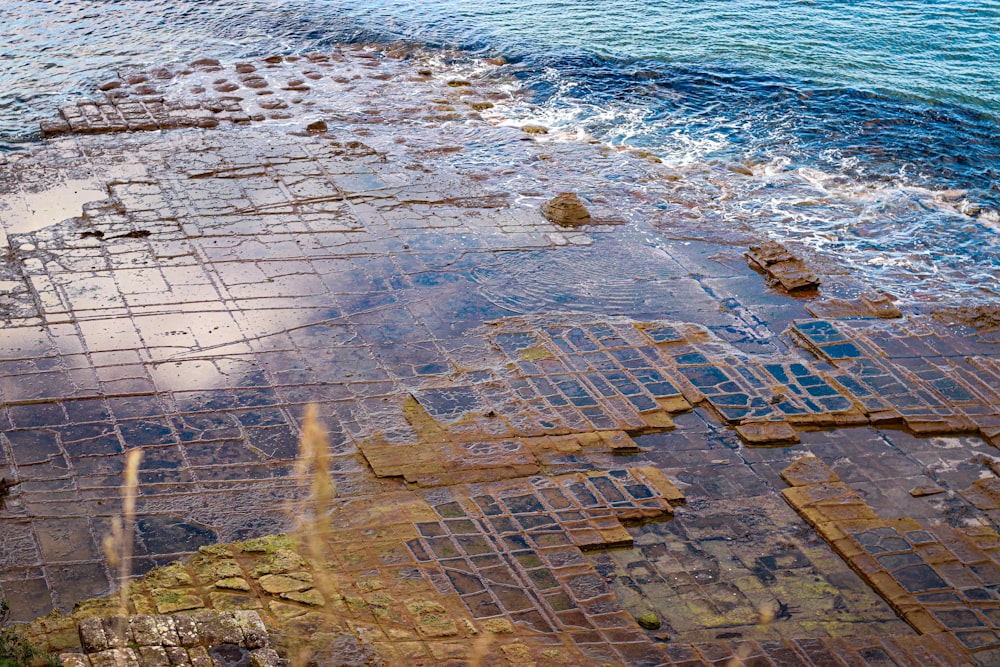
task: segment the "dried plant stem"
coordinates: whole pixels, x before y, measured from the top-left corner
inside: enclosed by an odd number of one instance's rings
[[[330,601],[339,596],[333,581],[326,568],[324,556],[328,549],[331,535],[330,516],[336,492],[330,473],[329,443],[326,431],[320,422],[316,405],[311,403],[307,408],[303,420],[298,459],[296,463],[296,476],[308,482],[308,493],[293,511],[293,518],[299,523],[295,532],[306,548],[309,559],[313,564],[315,586],[326,600]],[[292,658],[292,667],[301,667],[309,662],[311,652],[308,647],[302,647]]]
[[[123,522],[119,544],[120,549],[119,576],[119,598],[121,613],[127,615],[129,598],[128,593],[129,581],[133,551],[134,524],[138,483],[138,470],[142,459],[143,453],[141,449],[136,448],[127,452],[124,479],[124,485],[122,489],[123,503]]]

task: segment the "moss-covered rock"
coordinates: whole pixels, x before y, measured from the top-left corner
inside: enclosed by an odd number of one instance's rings
[[[640,615],[636,619],[640,626],[649,630],[655,630],[661,628],[661,622],[657,614],[651,612],[647,612]]]

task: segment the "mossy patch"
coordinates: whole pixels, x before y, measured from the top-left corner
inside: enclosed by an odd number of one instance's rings
[[[446,612],[445,608],[437,602],[426,600],[411,600],[406,603],[407,609],[417,617],[417,628],[420,634],[427,638],[438,638],[459,635],[459,630],[457,624]]]
[[[265,575],[284,574],[305,568],[306,564],[303,558],[290,548],[279,548],[271,552],[266,552],[270,554],[255,566],[250,573],[252,577],[257,578]]]
[[[244,553],[263,553],[272,554],[280,550],[286,550],[293,551],[299,547],[299,541],[285,534],[279,534],[277,535],[265,536],[251,539],[240,542],[237,542],[233,545]]]
[[[211,601],[213,608],[219,611],[230,611],[250,609],[261,609],[263,606],[259,599],[250,595],[242,595],[218,591],[209,593],[209,598]]]
[[[484,622],[484,628],[489,632],[493,634],[513,634],[514,630],[513,624],[507,619],[494,618]]]
[[[530,361],[553,358],[553,356],[549,351],[540,346],[535,346],[518,350],[518,354],[523,361]]]
[[[650,630],[655,630],[661,628],[661,622],[657,614],[649,611],[638,616],[636,620],[641,627]]]
[[[266,575],[257,580],[262,589],[271,594],[277,594],[307,590],[313,587],[313,581],[310,574],[302,572],[285,575]]]
[[[153,588],[150,592],[158,613],[163,614],[169,614],[175,612],[201,608],[205,606],[203,601],[196,589],[186,589],[176,590],[161,588]]]
[[[302,591],[290,591],[281,593],[280,598],[312,606],[324,606],[326,601],[322,594],[314,588]]]
[[[215,587],[222,589],[242,591],[250,591],[251,587],[247,581],[241,577],[230,577],[221,579],[215,582]]]
[[[147,575],[144,582],[152,588],[170,588],[180,586],[191,586],[195,583],[190,574],[180,562],[175,562],[166,566],[152,570]]]

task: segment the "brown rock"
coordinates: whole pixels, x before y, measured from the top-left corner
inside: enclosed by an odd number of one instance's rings
[[[789,251],[782,244],[772,241],[767,241],[762,243],[751,245],[745,256],[749,265],[767,276],[769,285],[782,287],[788,292],[797,292],[818,289],[820,281],[806,266],[803,261]]]
[[[781,477],[789,484],[793,486],[805,486],[826,483],[836,483],[840,481],[836,474],[819,458],[812,456],[802,456],[780,473]]]
[[[156,617],[148,615],[140,615],[131,616],[128,622],[131,641],[140,646],[149,646],[160,645],[163,643],[157,628]]]
[[[138,651],[142,667],[169,667],[171,663],[166,650],[161,646],[139,646]]]
[[[752,170],[747,166],[741,163],[734,162],[726,165],[726,169],[731,172],[743,175],[750,176],[754,175]]]
[[[310,589],[303,591],[292,591],[281,593],[280,598],[312,606],[323,606],[326,601],[320,592],[315,589]]]
[[[535,134],[540,135],[548,134],[548,130],[545,126],[534,124],[529,124],[522,126],[521,130],[527,133],[535,135]]]
[[[190,662],[193,667],[214,667],[214,663],[212,659],[208,654],[204,647],[196,646],[198,647],[192,647],[188,652]]]
[[[919,485],[908,491],[911,496],[916,498],[941,494],[946,492],[946,489],[936,485]]]
[[[163,648],[167,655],[170,665],[189,665],[189,660],[188,655],[186,650],[180,647],[174,646],[168,646]]]
[[[258,581],[262,588],[269,593],[276,594],[298,591],[303,591],[313,587],[312,577],[306,573],[293,573],[290,575],[266,575],[261,577]]]
[[[978,509],[985,511],[991,511],[1000,509],[1000,478],[992,477],[976,480],[969,489],[966,490],[961,494],[974,505]]]
[[[250,652],[251,663],[252,667],[282,667],[287,664],[287,661],[280,658],[275,650],[268,648],[260,648]]]
[[[308,124],[306,128],[308,132],[318,133],[327,132],[328,126],[324,121],[320,120]]]
[[[203,69],[213,69],[221,67],[221,64],[219,60],[212,58],[201,58],[190,63],[191,68],[192,67]]]
[[[806,309],[817,318],[829,319],[862,318],[894,319],[902,317],[902,313],[894,303],[891,297],[885,294],[866,294],[855,300],[833,298],[818,302],[807,304]]]
[[[222,589],[243,591],[247,591],[251,590],[249,583],[241,577],[230,577],[221,579],[215,582],[215,587]]]
[[[40,122],[40,131],[43,137],[55,136],[68,133],[70,130],[70,124],[60,119],[55,120],[46,120]]]
[[[243,645],[250,649],[265,648],[269,645],[268,633],[258,613],[250,610],[238,610],[232,612],[232,616],[241,630],[244,638]]]
[[[744,423],[736,427],[737,434],[749,445],[781,445],[797,443],[799,439],[795,429],[785,421],[767,421],[761,422]]]
[[[590,214],[575,193],[561,193],[545,204],[542,211],[545,218],[557,225],[574,227],[588,224],[592,221]]]
[[[947,325],[960,324],[981,331],[992,331],[1000,329],[1000,305],[985,305],[958,306],[939,308],[932,312],[932,317]]]

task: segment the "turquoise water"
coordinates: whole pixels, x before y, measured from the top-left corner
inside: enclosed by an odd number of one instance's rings
[[[789,0],[603,1],[590,2],[499,0],[487,3],[452,0],[297,1],[216,2],[166,1],[76,2],[6,1],[1,19],[7,39],[0,47],[0,140],[29,139],[38,121],[68,96],[88,93],[92,83],[119,66],[181,61],[201,55],[236,57],[320,49],[341,41],[404,41],[461,47],[477,55],[504,55],[519,65],[525,81],[563,122],[579,122],[605,140],[677,151],[711,147],[739,156],[761,159],[776,152],[873,177],[906,176],[922,184],[973,188],[978,196],[996,204],[1000,111],[1000,3],[983,0],[793,1]]]
[[[0,66],[5,114],[17,107],[17,101],[56,95],[111,67],[185,58],[202,51],[235,55],[316,48],[326,43],[364,39],[419,41],[510,55],[545,65],[561,56],[588,55],[625,61],[649,60],[713,71],[741,70],[783,79],[791,86],[856,90],[936,105],[959,105],[1000,118],[1000,2],[982,0],[781,1],[777,0],[594,1],[590,2],[499,0],[487,3],[456,0],[297,1],[209,2],[146,0],[117,2],[5,1]]]
[[[1000,32],[1000,2],[983,0],[789,0],[545,1],[383,0],[215,1],[6,1],[0,20],[0,149],[33,140],[35,126],[65,99],[85,94],[117,67],[183,61],[204,55],[228,59],[325,49],[339,42],[402,42],[460,48],[469,56],[503,56],[524,86],[535,92],[532,118],[553,126],[585,131],[608,143],[644,147],[678,165],[729,159],[806,171],[836,199],[835,184],[847,190],[892,186],[968,190],[965,221],[918,205],[867,207],[865,215],[883,215],[887,224],[877,233],[863,229],[863,240],[850,238],[857,205],[838,202],[786,223],[787,231],[828,249],[920,254],[923,274],[935,274],[943,261],[953,276],[966,272],[989,284],[1000,270]],[[761,198],[746,206],[773,206]]]
[[[488,3],[444,1],[416,2],[384,1],[369,3],[362,16],[375,18],[401,38],[439,39],[465,45],[478,43],[501,50],[586,53],[623,60],[651,59],[706,68],[740,69],[801,80],[815,86],[850,87],[858,90],[937,103],[959,104],[993,113],[1000,113],[1000,84],[996,67],[1000,60],[1000,3],[981,0],[940,1],[888,0],[869,2],[846,1],[702,0],[589,2],[500,0]],[[419,22],[407,16],[418,6],[422,18]],[[352,3],[335,3],[350,13]]]

